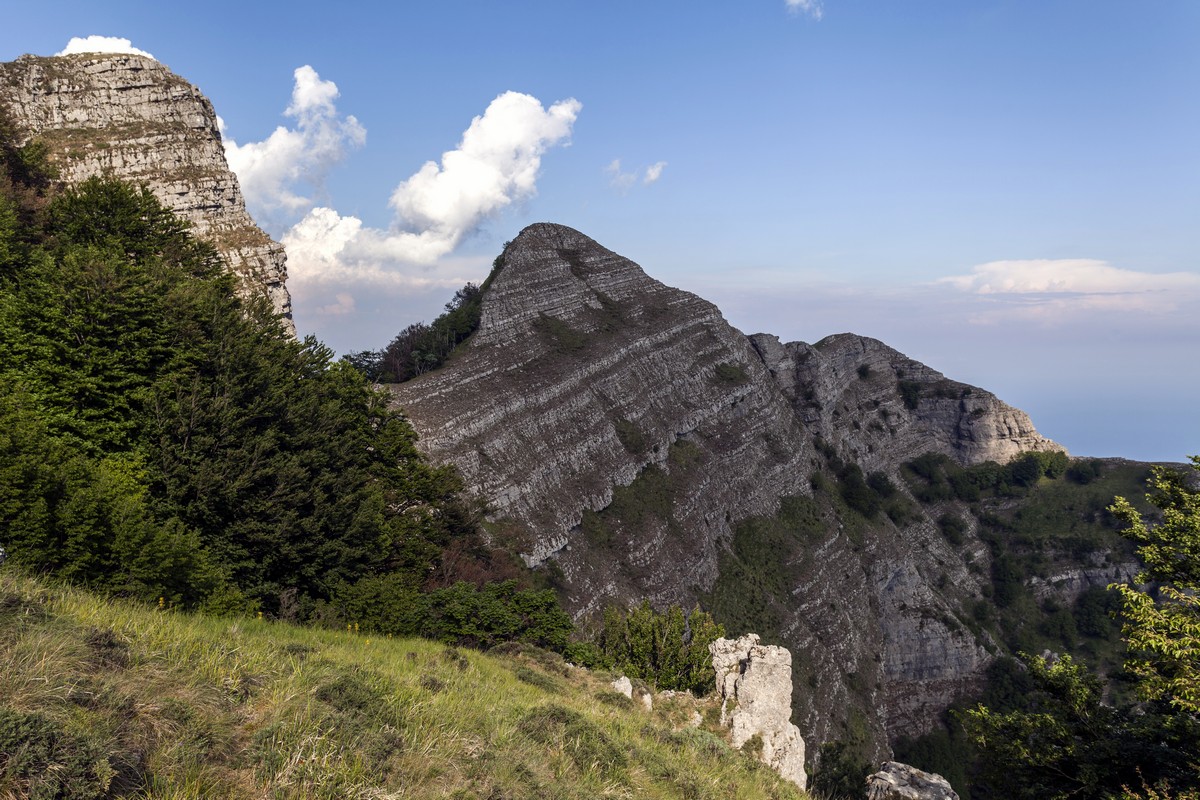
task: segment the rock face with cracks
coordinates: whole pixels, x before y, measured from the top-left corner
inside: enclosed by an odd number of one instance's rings
[[[748,634],[735,640],[719,639],[708,646],[713,660],[717,693],[722,702],[721,723],[729,728],[732,746],[740,749],[754,737],[759,737],[761,744],[760,760],[804,790],[807,779],[804,766],[805,745],[799,730],[790,720],[792,709],[792,658],[788,650],[782,647],[761,645],[758,635]]]
[[[921,771],[908,765],[893,761],[885,763],[880,771],[867,778],[867,800],[959,800],[959,796],[942,776]]]
[[[811,345],[760,334],[748,337],[730,326],[711,303],[648,277],[640,267],[569,227],[545,223],[529,226],[508,245],[483,301],[481,327],[441,369],[390,389],[420,435],[419,446],[436,461],[457,465],[468,485],[487,500],[496,533],[517,544],[528,564],[549,569],[572,612],[580,618],[609,604],[649,598],[654,605],[708,603],[741,520],[780,513],[783,499],[813,497],[813,475],[823,464],[816,442],[896,479],[904,461],[933,450],[965,466],[990,459],[1003,461],[1023,450],[1062,449],[1036,433],[1027,416],[982,389],[955,382],[874,339],[841,333]],[[995,644],[954,620],[956,608],[984,588],[989,550],[970,530],[963,546],[950,546],[930,517],[896,526],[885,520],[864,535],[848,529],[829,511],[816,536],[797,549],[772,556],[787,574],[773,635],[796,655],[795,674],[813,688],[796,696],[794,717],[811,744],[839,737],[838,724],[852,708],[880,760],[888,756],[888,738],[925,732],[955,697],[978,686]]]
[[[232,272],[240,276],[242,292],[267,296],[288,332],[294,335],[284,249],[256,225],[249,215],[236,177],[227,167],[214,108],[199,90],[152,58],[135,55],[91,53],[56,57],[23,56],[13,62],[0,64],[0,105],[22,135],[45,142],[61,179],[73,184],[95,175],[107,175],[148,187],[161,203],[192,224],[196,236],[214,245]]]

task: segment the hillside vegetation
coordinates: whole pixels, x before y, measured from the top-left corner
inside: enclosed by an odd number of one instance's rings
[[[612,677],[568,666],[554,653],[514,644],[487,655],[415,639],[393,639],[251,619],[235,620],[111,600],[24,576],[9,565],[0,570],[0,797],[292,798],[445,797],[468,798],[802,798],[807,796],[713,732],[718,709],[688,695],[659,700],[648,712],[608,686]],[[697,710],[705,723],[690,727]]]
[[[385,629],[380,609],[411,609],[387,620],[386,632],[469,639],[473,645],[517,637],[562,650],[570,624],[550,592],[538,592],[513,557],[486,544],[478,533],[481,507],[465,498],[453,469],[432,466],[417,453],[413,429],[353,365],[334,361],[332,351],[312,338],[299,343],[286,335],[263,297],[244,297],[215,254],[145,190],[95,177],[76,187],[56,187],[37,143],[20,146],[0,117],[0,449],[0,542],[14,562],[97,590],[176,606],[333,624],[354,622]],[[453,615],[489,609],[465,634]],[[501,587],[478,593],[490,580]]]

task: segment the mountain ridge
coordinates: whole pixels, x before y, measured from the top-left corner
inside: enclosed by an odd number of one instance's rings
[[[712,602],[728,588],[729,553],[736,549],[743,522],[776,519],[790,502],[810,517],[813,540],[795,552],[776,555],[789,560],[790,604],[779,612],[778,635],[797,656],[795,669],[812,690],[796,700],[805,736],[819,742],[834,738],[834,717],[856,704],[876,756],[901,732],[921,733],[953,698],[978,688],[995,643],[949,624],[957,602],[935,585],[939,574],[970,591],[983,592],[986,580],[968,570],[968,560],[989,558],[981,542],[960,553],[948,545],[931,518],[879,524],[859,532],[815,484],[832,458],[879,472],[894,487],[905,462],[932,451],[965,466],[1061,447],[1037,434],[1027,416],[984,390],[956,382],[873,339],[843,333],[811,345],[740,333],[706,300],[655,281],[634,264],[567,226],[539,223],[525,228],[506,248],[483,302],[480,328],[441,369],[389,388],[433,461],[453,464],[491,506],[493,524],[517,533],[527,563],[548,569],[577,620],[606,605],[648,597],[654,604]]]

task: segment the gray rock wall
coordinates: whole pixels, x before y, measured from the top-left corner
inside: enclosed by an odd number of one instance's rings
[[[137,184],[145,184],[164,205],[190,222],[197,236],[213,244],[242,283],[243,291],[267,296],[291,335],[295,333],[286,281],[286,256],[281,245],[271,240],[249,217],[236,177],[227,167],[213,107],[199,90],[153,59],[129,54],[81,54],[58,57],[23,56],[13,62],[0,64],[0,103],[21,131],[46,142],[63,181],[78,182],[94,175],[110,175]]]

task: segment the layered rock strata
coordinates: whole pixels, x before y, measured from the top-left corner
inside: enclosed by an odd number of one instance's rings
[[[228,169],[213,107],[199,90],[155,60],[138,55],[97,53],[45,58],[28,55],[0,66],[0,104],[22,134],[45,142],[61,179],[74,184],[94,175],[107,175],[147,186],[160,202],[191,223],[197,236],[213,244],[234,273],[242,278],[242,291],[267,296],[290,334],[295,335],[287,282],[285,250],[256,225],[247,212],[236,176]]]
[[[812,345],[801,342],[782,343],[770,334],[756,334],[749,338],[807,428],[867,469],[886,468],[931,451],[943,453],[966,465],[992,460],[1003,464],[1021,452],[1064,449],[1038,434],[1027,414],[1000,401],[994,394],[953,380],[875,339],[847,333],[829,336]]]
[[[814,475],[825,463],[816,443],[897,480],[900,464],[927,451],[941,452],[963,465],[1057,446],[1037,434],[1025,415],[978,388],[954,382],[874,340],[845,334],[810,345],[739,333],[711,303],[651,279],[635,264],[566,226],[539,223],[526,229],[508,246],[483,302],[480,329],[442,369],[390,389],[422,438],[419,444],[435,461],[453,463],[490,505],[492,520],[519,544],[528,563],[554,569],[569,609],[581,617],[609,603],[648,598],[656,605],[695,603],[711,596],[741,520],[779,513],[782,499],[811,497]],[[840,736],[835,725],[851,708],[883,761],[889,735],[919,735],[956,696],[977,686],[994,646],[955,618],[965,599],[981,596],[990,554],[970,530],[963,546],[950,546],[929,517],[894,526],[885,520],[864,536],[826,509],[820,532],[803,546],[773,554],[787,582],[774,633],[796,656],[793,673],[815,690],[798,694],[795,719],[811,743]]]
[[[735,640],[719,639],[709,645],[715,674],[717,694],[722,703],[721,724],[729,728],[732,747],[740,749],[756,736],[761,742],[760,760],[804,790],[807,780],[805,769],[805,744],[798,728],[790,720],[792,712],[792,660],[790,652],[783,647],[762,645],[757,634],[747,634]]]

